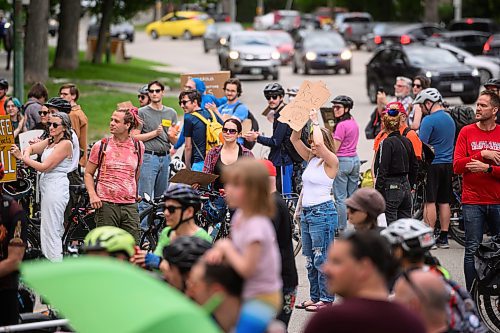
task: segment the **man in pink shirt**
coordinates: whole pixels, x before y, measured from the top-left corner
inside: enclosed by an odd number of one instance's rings
[[[88,191],[91,205],[96,211],[95,220],[97,227],[109,225],[121,228],[133,235],[137,243],[139,239],[139,218],[137,202],[137,184],[144,151],[144,144],[130,136],[130,131],[138,126],[137,110],[120,109],[113,112],[111,117],[110,128],[111,137],[102,139],[93,145],[85,171],[85,184]],[[93,177],[97,170],[97,177]]]

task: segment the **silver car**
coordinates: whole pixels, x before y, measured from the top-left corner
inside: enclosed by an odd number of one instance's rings
[[[271,76],[273,80],[278,80],[279,74],[280,54],[276,47],[271,42],[269,35],[263,32],[248,31],[232,32],[227,40],[226,44],[222,46],[219,52],[219,61],[221,70],[227,70],[231,71],[231,75],[240,74]]]

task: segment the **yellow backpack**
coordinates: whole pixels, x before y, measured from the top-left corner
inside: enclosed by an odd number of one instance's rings
[[[212,111],[208,110],[211,115],[211,119],[207,119],[197,112],[191,114],[196,117],[202,121],[206,126],[206,155],[211,148],[221,145],[224,142],[222,134],[222,130],[223,126],[217,120],[216,116]]]

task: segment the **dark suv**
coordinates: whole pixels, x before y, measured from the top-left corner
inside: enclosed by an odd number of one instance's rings
[[[413,44],[405,46],[393,46],[381,49],[377,51],[367,65],[366,78],[368,95],[372,103],[376,103],[376,96],[378,88],[383,88],[388,94],[394,94],[394,86],[397,76],[404,76],[409,78],[413,78],[417,75],[424,75],[431,79],[431,86],[439,90],[443,97],[460,97],[465,104],[471,104],[475,102],[479,94],[480,84],[480,78],[478,70],[470,67],[459,62],[453,54],[446,50],[434,47]]]

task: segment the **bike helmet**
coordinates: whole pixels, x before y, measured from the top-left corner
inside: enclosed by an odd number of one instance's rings
[[[145,85],[141,87],[138,91],[138,93],[144,95],[148,95],[149,91],[148,89],[148,85]]]
[[[296,96],[298,94],[299,88],[297,87],[291,87],[293,88],[288,88],[286,92],[287,95],[292,96]]]
[[[413,101],[412,104],[414,105],[418,104],[422,104],[429,100],[430,101],[434,103],[438,102],[442,102],[442,97],[438,90],[434,88],[428,88],[423,90],[422,90]]]
[[[201,200],[200,196],[191,186],[184,184],[173,184],[165,191],[164,196],[165,200],[174,200],[179,202],[184,208],[193,207],[197,212],[201,206]]]
[[[163,249],[163,258],[168,261],[170,265],[176,266],[182,274],[188,273],[201,256],[203,256],[205,252],[211,248],[211,243],[205,240],[195,236],[183,236],[177,238],[170,244]]]
[[[354,104],[353,100],[349,96],[343,95],[338,95],[340,96],[336,96],[332,101],[331,100],[332,104],[340,104],[344,106],[346,108],[350,110],[352,109]]]
[[[135,239],[131,234],[122,229],[111,226],[102,226],[104,227],[99,227],[90,231],[85,238],[83,247],[81,248],[85,251],[98,251],[103,250],[109,253],[124,252],[131,258],[135,252]]]
[[[487,87],[495,87],[495,89],[500,89],[500,79],[499,79],[491,78],[493,79],[489,79],[484,85],[485,88],[488,89],[490,89]]]
[[[275,95],[284,96],[285,92],[283,87],[278,83],[274,82],[275,83],[270,83],[266,85],[263,92],[266,97],[270,95]]]
[[[56,108],[59,112],[68,113],[71,111],[71,104],[67,101],[66,100],[59,97],[53,97],[48,100],[44,105],[48,107]]]
[[[392,223],[384,230],[381,233],[389,242],[392,246],[401,246],[403,250],[410,253],[415,252],[423,252],[429,250],[435,243],[433,230],[422,221],[414,219],[407,218],[405,219],[400,219]]]
[[[5,89],[3,90],[8,90],[9,86],[9,85],[8,81],[4,78],[0,78],[0,88]]]

